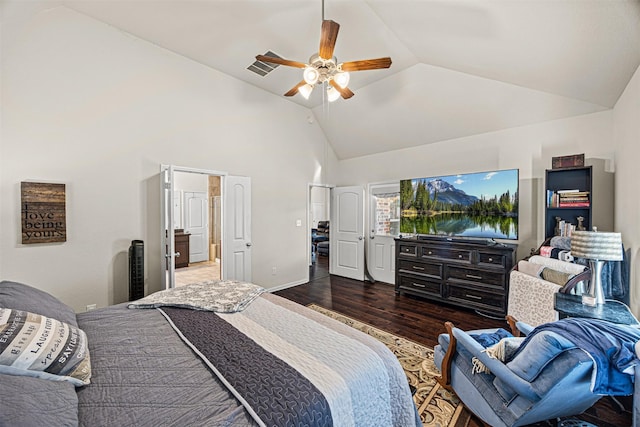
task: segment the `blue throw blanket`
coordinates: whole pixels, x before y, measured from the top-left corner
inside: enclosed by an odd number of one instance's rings
[[[595,367],[594,377],[592,381],[592,390],[594,394],[607,395],[633,395],[633,366],[640,362],[636,356],[633,345],[640,340],[640,330],[629,326],[613,324],[609,322],[593,319],[569,318],[538,326],[527,337],[518,350],[518,353],[524,349],[531,338],[541,331],[551,331],[571,341],[579,348],[587,352],[594,359]]]

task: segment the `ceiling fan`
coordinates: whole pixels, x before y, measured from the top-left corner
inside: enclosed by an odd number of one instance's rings
[[[299,62],[271,56],[257,55],[256,59],[260,61],[299,68],[303,70],[303,79],[283,95],[292,96],[299,92],[307,100],[316,84],[327,83],[327,97],[330,103],[341,97],[345,99],[351,98],[354,94],[347,86],[350,79],[349,72],[389,68],[392,62],[390,57],[353,61],[338,63],[333,54],[340,26],[336,21],[323,19],[322,24],[319,51],[311,56],[308,63]]]

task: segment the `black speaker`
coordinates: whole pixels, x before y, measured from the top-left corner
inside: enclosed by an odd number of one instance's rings
[[[129,301],[133,301],[144,297],[144,242],[141,240],[132,240],[129,250]]]

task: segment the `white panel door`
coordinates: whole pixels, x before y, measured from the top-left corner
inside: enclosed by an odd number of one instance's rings
[[[223,222],[223,239],[222,278],[228,280],[237,280],[250,282],[252,277],[251,264],[251,183],[250,177],[225,176],[224,181],[223,206],[224,211]]]
[[[330,254],[331,258],[330,271],[333,274],[358,280],[364,280],[364,211],[363,207],[364,191],[362,187],[357,186],[353,187],[339,187],[332,189],[330,241]]]
[[[369,188],[369,229],[367,253],[367,270],[374,280],[392,284],[395,283],[395,239],[399,231],[399,182],[386,184],[372,184]]]
[[[185,220],[184,229],[185,233],[190,234],[189,241],[189,262],[192,263],[205,261],[209,261],[209,253],[208,204],[208,198],[206,192],[184,192],[184,203],[185,209],[184,222]]]

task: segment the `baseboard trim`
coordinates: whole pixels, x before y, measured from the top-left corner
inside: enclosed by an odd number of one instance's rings
[[[275,292],[289,288],[303,284],[307,283],[307,280],[302,279],[302,280],[292,282],[280,285],[275,287],[269,288],[268,287],[267,292],[271,293]]]

